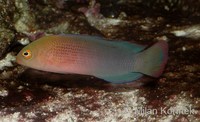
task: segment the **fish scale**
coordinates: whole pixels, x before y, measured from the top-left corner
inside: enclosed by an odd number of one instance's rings
[[[73,69],[76,74],[76,69],[79,69],[79,73],[83,74],[87,73],[96,74],[100,75],[113,73],[113,70],[115,73],[118,72],[120,73],[127,72],[131,66],[132,62],[128,64],[127,65],[128,60],[132,60],[133,59],[129,56],[128,56],[126,51],[122,49],[118,50],[114,49],[112,45],[108,47],[105,46],[94,41],[90,42],[75,39],[74,41],[69,40],[69,41],[64,40],[59,40],[53,41],[52,48],[53,49],[50,48],[52,55],[54,55],[55,59],[58,63],[62,63],[63,67],[67,66],[65,67],[68,69]],[[84,69],[81,73],[80,69]],[[111,49],[109,48],[112,47]],[[98,69],[100,70],[95,70]]]

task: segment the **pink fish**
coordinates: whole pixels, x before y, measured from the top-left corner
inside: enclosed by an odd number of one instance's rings
[[[159,41],[152,46],[146,49],[146,46],[120,41],[109,41],[104,38],[94,36],[80,35],[66,34],[68,35],[57,35],[45,36],[33,42],[27,46],[20,51],[17,56],[17,63],[32,68],[44,71],[59,73],[67,74],[72,73],[76,74],[91,75],[112,83],[123,83],[130,82],[136,80],[140,78],[144,75],[155,77],[159,77],[162,73],[167,62],[168,54],[168,46],[167,42],[163,41]]]

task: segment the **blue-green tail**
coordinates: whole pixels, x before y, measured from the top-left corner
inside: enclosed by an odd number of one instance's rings
[[[137,55],[135,66],[134,70],[141,73],[154,77],[159,77],[162,73],[167,62],[168,56],[168,46],[167,42],[163,41],[159,41],[151,47],[143,51],[138,54]]]

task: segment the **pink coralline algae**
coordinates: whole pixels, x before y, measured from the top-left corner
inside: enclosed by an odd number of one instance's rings
[[[84,8],[86,7],[79,8],[79,11],[84,13],[87,18],[91,18],[90,17],[97,19],[101,19],[104,18],[102,14],[100,12],[100,4],[95,2],[96,1],[92,1],[90,7],[88,8]]]
[[[83,12],[81,13],[85,13],[84,14],[87,19],[87,20],[91,26],[95,27],[97,30],[101,31],[104,35],[108,35],[110,34],[118,31],[117,26],[122,27],[126,26],[130,26],[133,24],[128,20],[123,20],[119,18],[107,18],[103,16],[100,12],[100,9],[101,5],[95,1],[91,1],[90,4],[91,5],[87,8],[83,7],[78,9],[78,11]]]

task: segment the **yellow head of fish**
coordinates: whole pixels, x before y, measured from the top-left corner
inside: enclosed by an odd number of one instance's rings
[[[54,51],[54,42],[55,42],[60,39],[56,36],[45,36],[41,38],[37,40],[36,40],[23,48],[17,55],[16,60],[18,64],[32,68],[40,70],[45,70],[49,71],[51,68],[56,67],[55,62],[56,64],[56,59],[53,57],[56,55],[53,55],[52,51]]]
[[[43,37],[31,43],[23,48],[17,55],[16,59],[17,63],[22,65],[36,69],[41,69],[42,65],[44,67],[46,62],[45,61],[46,58],[48,57],[49,42],[52,40],[51,37],[52,36],[45,36],[47,37]],[[42,60],[43,58],[44,60]]]
[[[22,65],[30,67],[31,66],[32,66],[37,62],[38,62],[37,58],[36,58],[38,54],[38,51],[40,50],[38,50],[36,45],[33,43],[29,44],[29,45],[24,47],[17,55],[16,59],[17,63]]]

